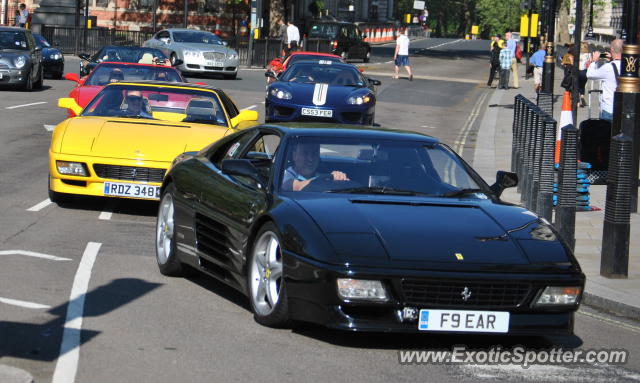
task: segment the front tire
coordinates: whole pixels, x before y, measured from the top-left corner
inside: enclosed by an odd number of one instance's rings
[[[23,86],[23,90],[27,92],[31,92],[33,89],[33,82],[31,76],[32,78],[32,70],[30,70],[26,77],[27,77]]]
[[[277,227],[271,223],[266,223],[258,232],[248,260],[247,271],[249,297],[255,320],[264,326],[282,328],[290,325],[289,313],[283,269],[283,259]]]
[[[40,68],[38,79],[33,85],[34,89],[41,89],[43,85],[44,79],[44,73],[41,65]]]
[[[231,80],[235,80],[237,77],[237,73],[229,75],[223,75],[224,79]]]
[[[184,267],[177,257],[176,232],[175,212],[174,199],[175,187],[170,183],[166,188],[162,196],[158,211],[156,230],[156,259],[161,274],[169,276],[184,276]]]
[[[366,53],[364,58],[363,59],[363,63],[368,63],[370,62],[371,52],[369,49]]]

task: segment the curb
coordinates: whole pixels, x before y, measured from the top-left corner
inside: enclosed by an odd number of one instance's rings
[[[26,371],[15,367],[6,365],[0,364],[0,381],[4,383],[34,383],[34,377]]]
[[[585,291],[583,295],[582,304],[613,313],[618,315],[635,319],[640,318],[640,308],[628,305],[621,302],[610,299],[590,293]]]

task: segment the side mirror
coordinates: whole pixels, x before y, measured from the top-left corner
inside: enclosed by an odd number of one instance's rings
[[[377,86],[381,85],[381,81],[376,79],[373,79],[369,78],[368,81],[371,84]]]
[[[490,188],[499,198],[504,189],[517,186],[518,182],[518,177],[516,173],[509,172],[503,171],[498,171],[496,175],[496,181]]]
[[[79,106],[73,98],[61,98],[59,99],[58,100],[58,107],[65,109],[71,110],[75,115],[79,115],[82,112],[83,108]]]
[[[228,42],[224,41],[222,42],[223,46],[228,46]]]
[[[42,48],[37,46],[35,46],[34,49],[37,53],[38,52],[42,50]]]
[[[237,127],[239,123],[246,121],[257,121],[258,119],[258,112],[253,110],[243,110],[235,117],[231,119],[231,125],[234,129],[235,128]]]
[[[276,79],[277,76],[271,71],[266,71],[265,73],[265,77],[267,77],[271,78]]]
[[[242,176],[247,177],[253,180],[257,183],[259,188],[262,188],[264,185],[264,181],[261,176],[259,170],[252,164],[250,160],[244,159],[228,159],[222,161],[221,171],[225,174],[235,176]]]
[[[78,57],[83,60],[88,61],[90,61],[90,57],[89,55],[85,53],[80,53],[82,54],[78,54]]]
[[[175,67],[183,64],[184,62],[184,61],[180,59],[176,59],[174,63],[171,65]]]
[[[63,77],[67,80],[73,81],[79,84],[80,84],[81,81],[77,73],[66,73]]]

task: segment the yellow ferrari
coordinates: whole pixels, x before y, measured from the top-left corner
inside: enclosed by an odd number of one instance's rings
[[[52,202],[58,203],[65,202],[72,194],[154,200],[159,200],[160,187],[165,173],[174,158],[183,152],[196,151],[228,134],[257,124],[258,112],[248,110],[240,111],[231,99],[221,90],[206,86],[182,83],[150,82],[129,83],[119,82],[107,85],[83,110],[72,98],[61,98],[58,102],[59,107],[73,110],[77,117],[69,118],[57,125],[53,132],[49,154],[49,197]]]

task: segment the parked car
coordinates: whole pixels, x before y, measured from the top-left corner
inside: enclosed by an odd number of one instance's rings
[[[73,98],[78,105],[83,108],[109,83],[122,81],[129,82],[133,82],[143,80],[149,80],[173,82],[187,82],[180,71],[172,67],[164,65],[149,64],[101,62],[97,65],[89,75],[81,78],[75,73],[67,73],[65,76],[66,79],[77,83],[76,87],[71,90],[68,97]],[[72,109],[68,109],[68,117],[76,116]]]
[[[341,56],[344,60],[360,59],[364,62],[369,62],[371,55],[371,47],[369,43],[364,41],[364,37],[362,33],[355,24],[346,22],[328,21],[314,22],[310,27],[308,33],[308,38],[325,39],[329,40],[331,45],[331,53]]]
[[[17,85],[28,91],[41,88],[43,83],[43,64],[41,49],[37,46],[34,38],[30,30],[22,28],[8,27],[0,27],[0,85]]]
[[[255,125],[259,114],[255,111],[239,111],[234,102],[221,90],[206,86],[184,83],[147,81],[134,83],[122,82],[110,83],[83,109],[71,98],[61,98],[58,103],[59,108],[73,109],[78,117],[68,118],[54,128],[49,151],[49,199],[56,203],[67,203],[72,195],[82,195],[155,200],[159,199],[162,179],[174,158],[185,151],[196,151],[230,133]]]
[[[216,35],[210,32],[191,29],[170,28],[157,32],[151,39],[144,42],[144,46],[162,50],[181,71],[190,73],[211,74],[221,74],[226,78],[233,79],[237,77],[239,62],[238,53],[232,49]],[[180,60],[183,62],[178,64],[176,60]]]
[[[163,63],[169,59],[164,55],[162,51],[156,49],[133,46],[105,46],[92,56],[82,53],[77,56],[81,57],[79,75],[82,77],[88,75],[95,66],[102,62],[118,62],[141,63],[149,64],[158,63]]]
[[[44,68],[44,75],[49,75],[56,79],[62,79],[64,72],[64,55],[60,50],[54,47],[40,34],[33,34],[37,47],[41,49]]]
[[[161,274],[177,276],[194,268],[246,294],[257,323],[283,328],[293,321],[304,321],[349,331],[413,332],[543,335],[573,334],[574,313],[578,309],[586,279],[574,255],[550,223],[522,207],[504,202],[500,198],[503,189],[518,184],[515,173],[498,172],[495,185],[489,186],[465,161],[435,138],[412,132],[328,124],[265,124],[228,136],[198,153],[185,153],[177,158],[163,180],[156,232],[156,257]]]
[[[276,121],[284,122],[289,121],[309,121],[343,123],[371,125],[374,123],[376,101],[375,86],[380,85],[380,81],[364,77],[354,65],[323,60],[301,61],[290,66],[271,84],[267,88],[265,107],[265,121],[269,122]],[[266,76],[271,77],[275,76],[270,72],[265,72]]]

